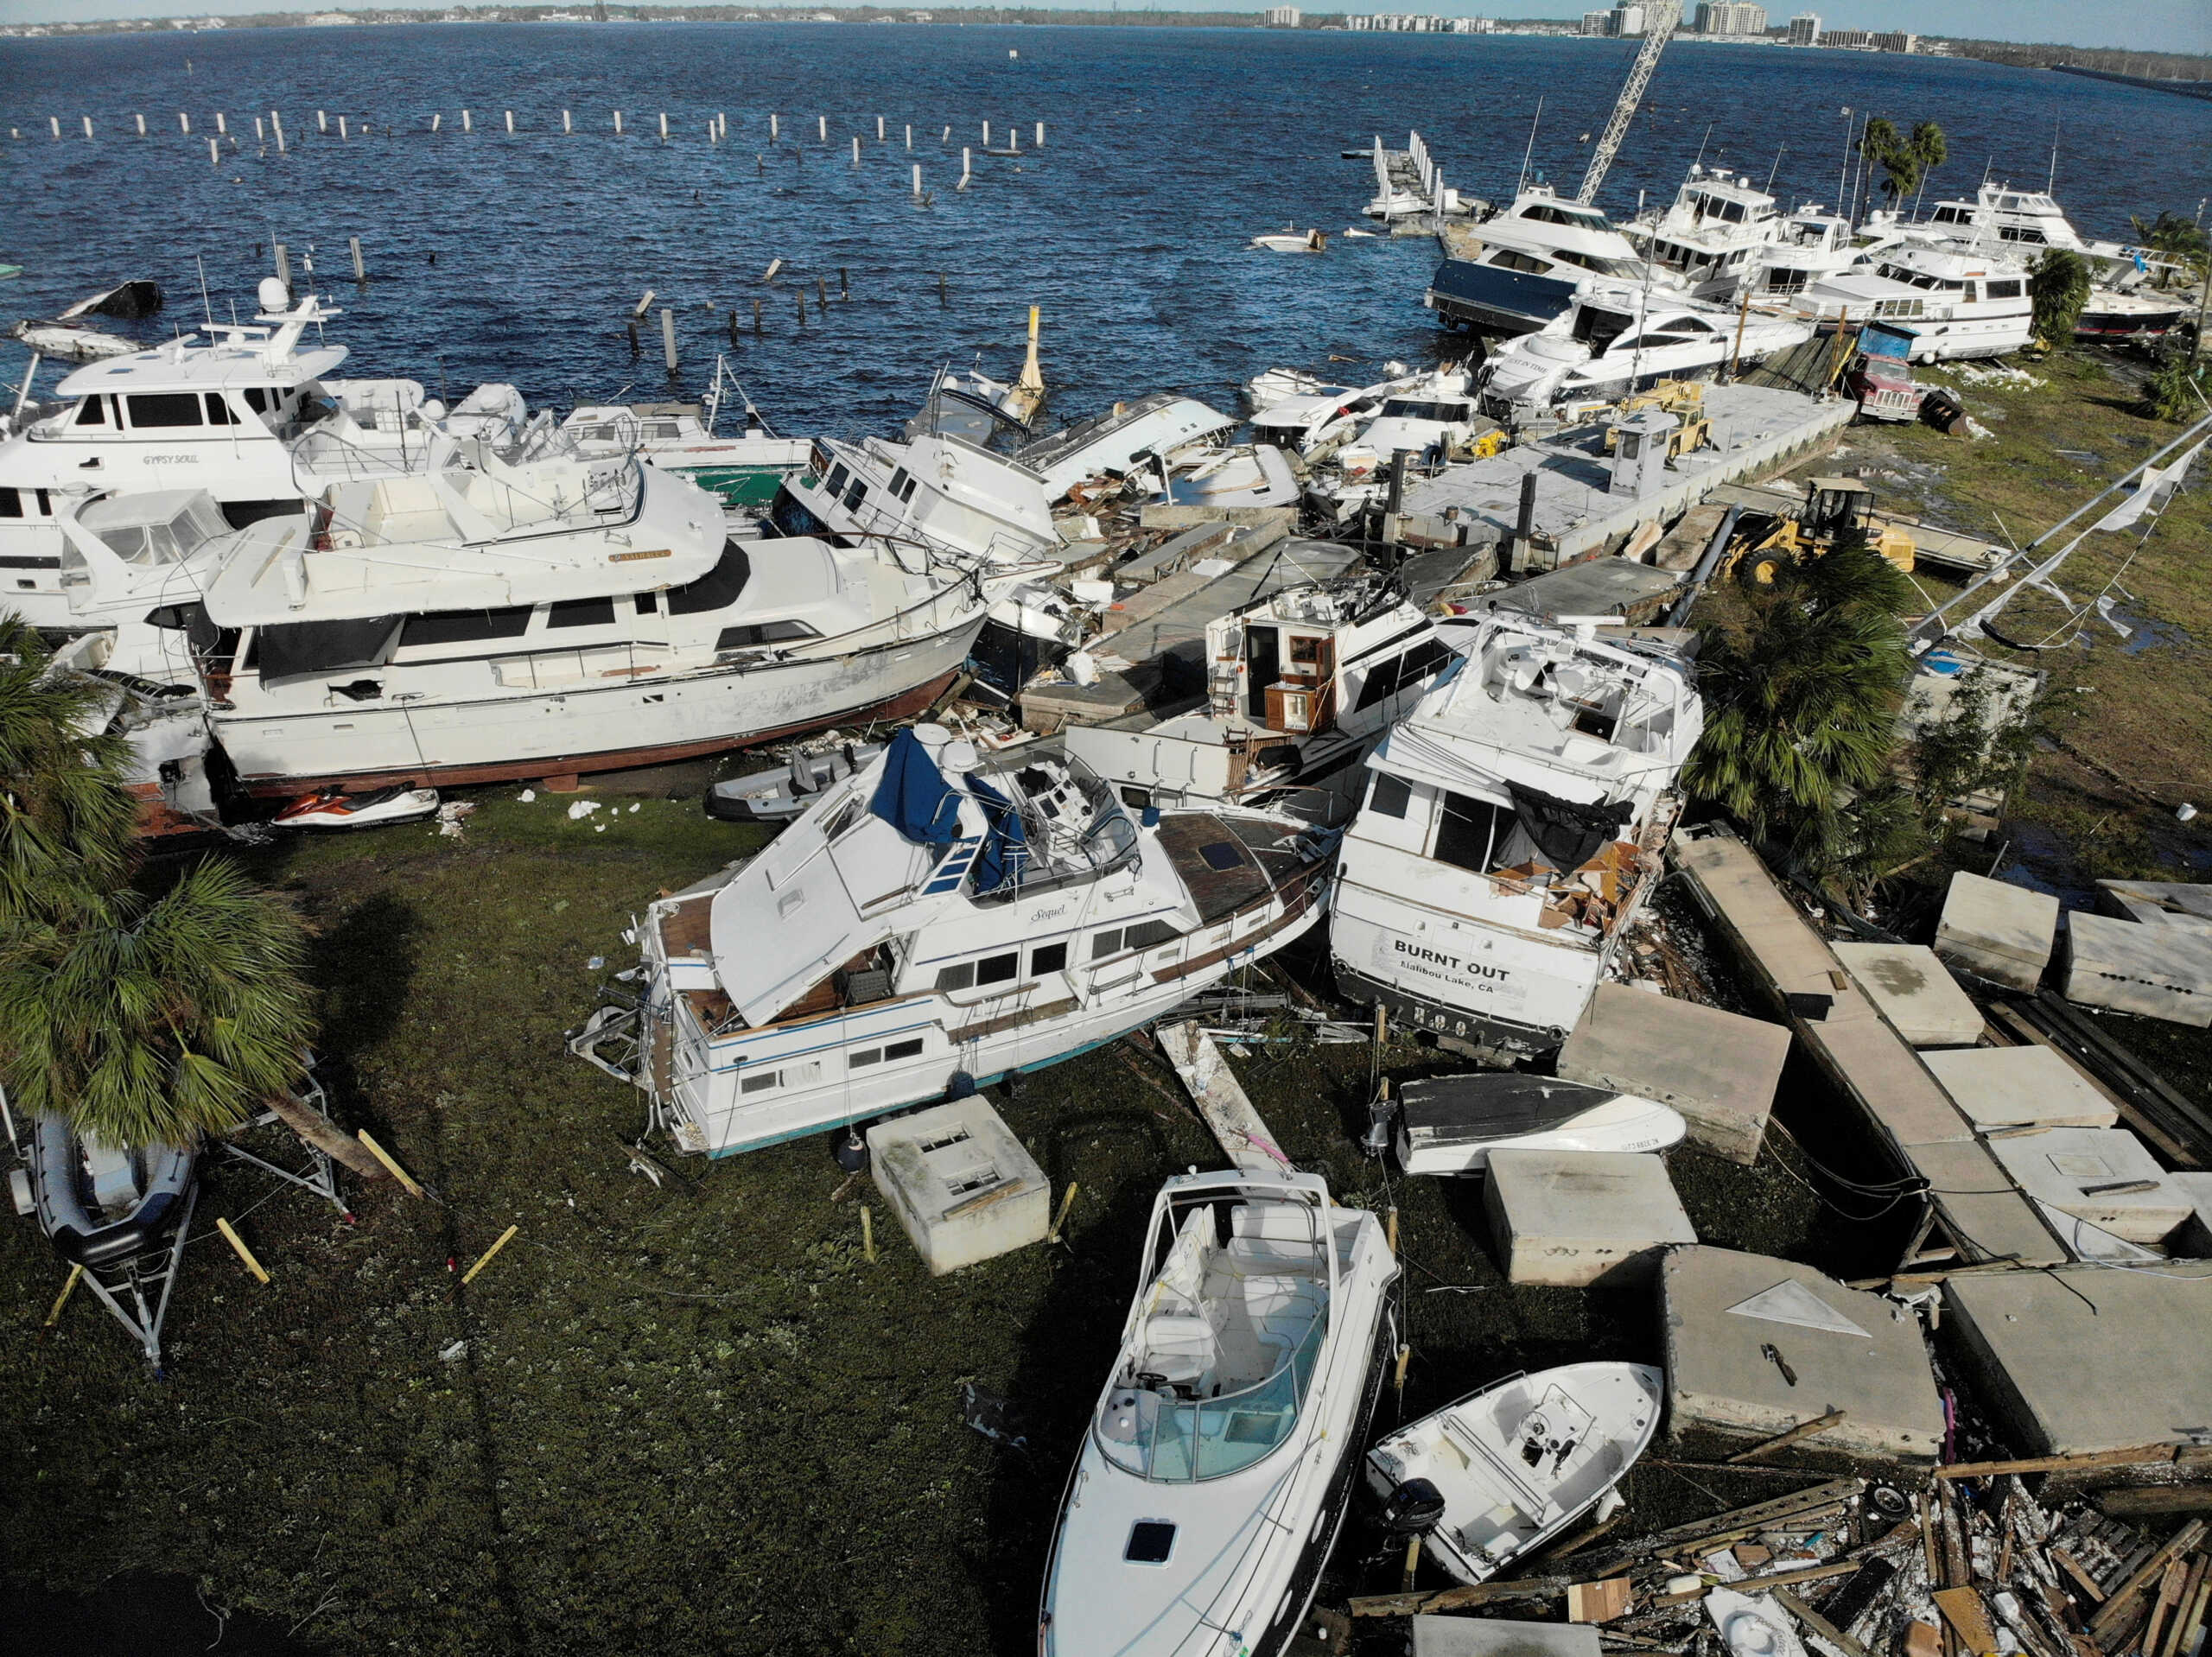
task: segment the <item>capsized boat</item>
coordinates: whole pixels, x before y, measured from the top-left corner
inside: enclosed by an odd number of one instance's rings
[[[759,857],[649,906],[637,928],[645,986],[643,1008],[602,1009],[570,1046],[648,1093],[653,1119],[688,1150],[728,1155],[946,1096],[1066,1058],[1147,1024],[1242,966],[1274,953],[1321,917],[1335,836],[1280,815],[1230,809],[1168,811],[1141,822],[1089,767],[1050,742],[1014,745],[984,756],[938,726],[903,729],[878,759],[825,789]]]
[[[1379,415],[1386,401],[1421,384],[1428,376],[1399,371],[1383,381],[1362,388],[1325,384],[1314,392],[1292,397],[1257,411],[1251,420],[1255,441],[1316,459],[1332,446],[1350,440],[1363,425]],[[1403,364],[1385,364],[1386,371],[1404,369]]]
[[[1397,1017],[1458,1041],[1529,1053],[1556,1047],[1580,1019],[1660,870],[1659,854],[1681,807],[1675,783],[1704,727],[1690,663],[1657,642],[1599,637],[1596,619],[1555,623],[1496,609],[1440,629],[1473,633],[1368,758],[1369,793],[1347,832],[1332,915],[1331,950],[1341,992],[1363,1005],[1380,1000]]]
[[[1399,1092],[1395,1147],[1400,1165],[1408,1174],[1460,1175],[1485,1171],[1491,1152],[1499,1149],[1631,1152],[1658,1152],[1681,1141],[1688,1126],[1681,1114],[1662,1102],[1616,1090],[1518,1072],[1478,1072],[1405,1082]]]
[[[1129,403],[1116,403],[1108,410],[1021,446],[1015,458],[1040,479],[1048,502],[1057,502],[1088,478],[1124,476],[1141,465],[1166,469],[1222,442],[1239,422],[1188,397],[1161,391]]]
[[[1122,1330],[1121,1350],[1094,1411],[1066,1492],[1046,1569],[1039,1630],[1039,1657],[1278,1657],[1291,1645],[1344,1521],[1362,1443],[1397,1334],[1392,1294],[1400,1270],[1374,1214],[1336,1206],[1319,1176],[1288,1171],[1196,1173],[1171,1179],[1155,1199],[1142,1259],[1147,1264]]]
[[[1326,234],[1318,228],[1300,232],[1294,225],[1279,232],[1264,233],[1252,238],[1248,245],[1252,249],[1281,252],[1319,252],[1325,251],[1327,241]]]
[[[1385,1503],[1414,1481],[1426,1481],[1442,1499],[1440,1513],[1431,1504],[1427,1552],[1452,1576],[1471,1585],[1488,1580],[1516,1559],[1547,1543],[1605,1498],[1650,1443],[1660,1413],[1664,1377],[1654,1367],[1624,1362],[1590,1362],[1506,1377],[1394,1433],[1368,1452],[1365,1472],[1370,1490]]]
[[[558,440],[579,457],[603,459],[632,453],[647,464],[677,473],[719,497],[727,508],[751,515],[765,512],[784,481],[805,468],[813,446],[806,440],[778,436],[747,403],[747,429],[739,436],[717,435],[712,428],[712,416],[697,403],[675,403],[588,405],[577,408],[561,423]]]

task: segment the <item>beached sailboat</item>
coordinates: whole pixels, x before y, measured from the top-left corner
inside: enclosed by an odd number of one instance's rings
[[[1427,1552],[1453,1577],[1470,1585],[1489,1580],[1516,1559],[1548,1542],[1606,1497],[1648,1445],[1658,1423],[1664,1378],[1656,1368],[1632,1363],[1591,1362],[1507,1377],[1392,1434],[1368,1453],[1367,1482],[1372,1494],[1387,1503],[1408,1485],[1424,1480],[1442,1504],[1427,1503]]]
[[[1470,1044],[1529,1053],[1556,1047],[1580,1018],[1660,869],[1660,852],[1680,807],[1675,783],[1704,727],[1688,663],[1656,642],[1599,636],[1596,622],[1553,623],[1498,609],[1470,621],[1444,624],[1473,635],[1368,758],[1369,792],[1346,834],[1332,920],[1331,949],[1340,990],[1358,1003],[1379,1002],[1420,1027]]]
[[[1363,1439],[1396,1334],[1391,1293],[1400,1270],[1374,1214],[1336,1206],[1319,1176],[1198,1172],[1170,1180],[1154,1201],[1139,1288],[1124,1324],[1121,1349],[1085,1432],[1047,1564],[1038,1634],[1041,1657],[1281,1657],[1297,1632],[1344,1521]]]
[[[1287,817],[1229,809],[1132,814],[1086,765],[1051,744],[1023,744],[986,755],[935,726],[903,730],[878,759],[829,785],[760,857],[649,906],[637,930],[646,981],[643,1009],[607,1010],[571,1044],[586,1058],[630,1045],[630,1065],[613,1067],[650,1095],[652,1115],[684,1148],[722,1156],[872,1117],[1057,1062],[1147,1024],[1192,995],[1290,943],[1320,919],[1335,838]]]

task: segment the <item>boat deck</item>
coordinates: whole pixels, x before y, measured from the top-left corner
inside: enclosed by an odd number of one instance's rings
[[[1285,831],[1281,826],[1260,820],[1224,816],[1210,812],[1178,813],[1163,818],[1158,832],[1173,867],[1190,892],[1204,924],[1218,921],[1264,900],[1306,861],[1294,848],[1277,843]]]

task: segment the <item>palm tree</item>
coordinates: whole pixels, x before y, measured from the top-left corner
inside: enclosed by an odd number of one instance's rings
[[[2142,247],[2165,256],[2187,267],[2202,267],[2212,251],[2212,238],[2199,223],[2170,210],[2162,210],[2154,220],[2146,223],[2141,217],[2131,215],[2131,225]],[[2164,287],[2170,270],[2162,267],[2158,273],[2158,286]]]
[[[1706,730],[1682,776],[1688,790],[1721,807],[1761,836],[1794,832],[1830,809],[1840,790],[1866,790],[1884,778],[1894,747],[1893,710],[1910,661],[1896,613],[1909,600],[1910,587],[1895,568],[1856,541],[1783,570],[1771,586],[1738,589],[1733,613],[1717,619],[1700,652],[1700,687],[1707,708]]]
[[[0,614],[0,924],[35,914],[53,915],[92,899],[126,879],[133,863],[137,806],[122,779],[128,757],[126,739],[105,733],[117,689],[87,676],[54,670],[50,652],[34,630],[13,613]]]
[[[2033,302],[2033,323],[2038,337],[2050,348],[2063,347],[2072,341],[2082,310],[2088,302],[2091,287],[2089,267],[2081,255],[2070,250],[2053,247],[2043,253],[2031,269],[2029,289]]]
[[[1885,173],[1881,187],[1891,209],[1918,188],[1926,174],[1947,160],[1947,143],[1942,128],[1934,122],[1918,122],[1907,137],[1887,117],[1875,117],[1867,121],[1859,139],[1859,151],[1871,166],[1880,165]]]

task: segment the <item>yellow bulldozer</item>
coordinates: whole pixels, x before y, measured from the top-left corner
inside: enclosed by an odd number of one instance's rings
[[[1805,501],[1794,516],[1746,512],[1739,521],[1737,535],[1717,575],[1732,570],[1738,580],[1755,584],[1770,584],[1785,564],[1823,555],[1838,545],[1862,535],[1869,549],[1908,575],[1914,569],[1916,547],[1910,532],[1872,512],[1872,490],[1859,478],[1818,475],[1807,480]]]

